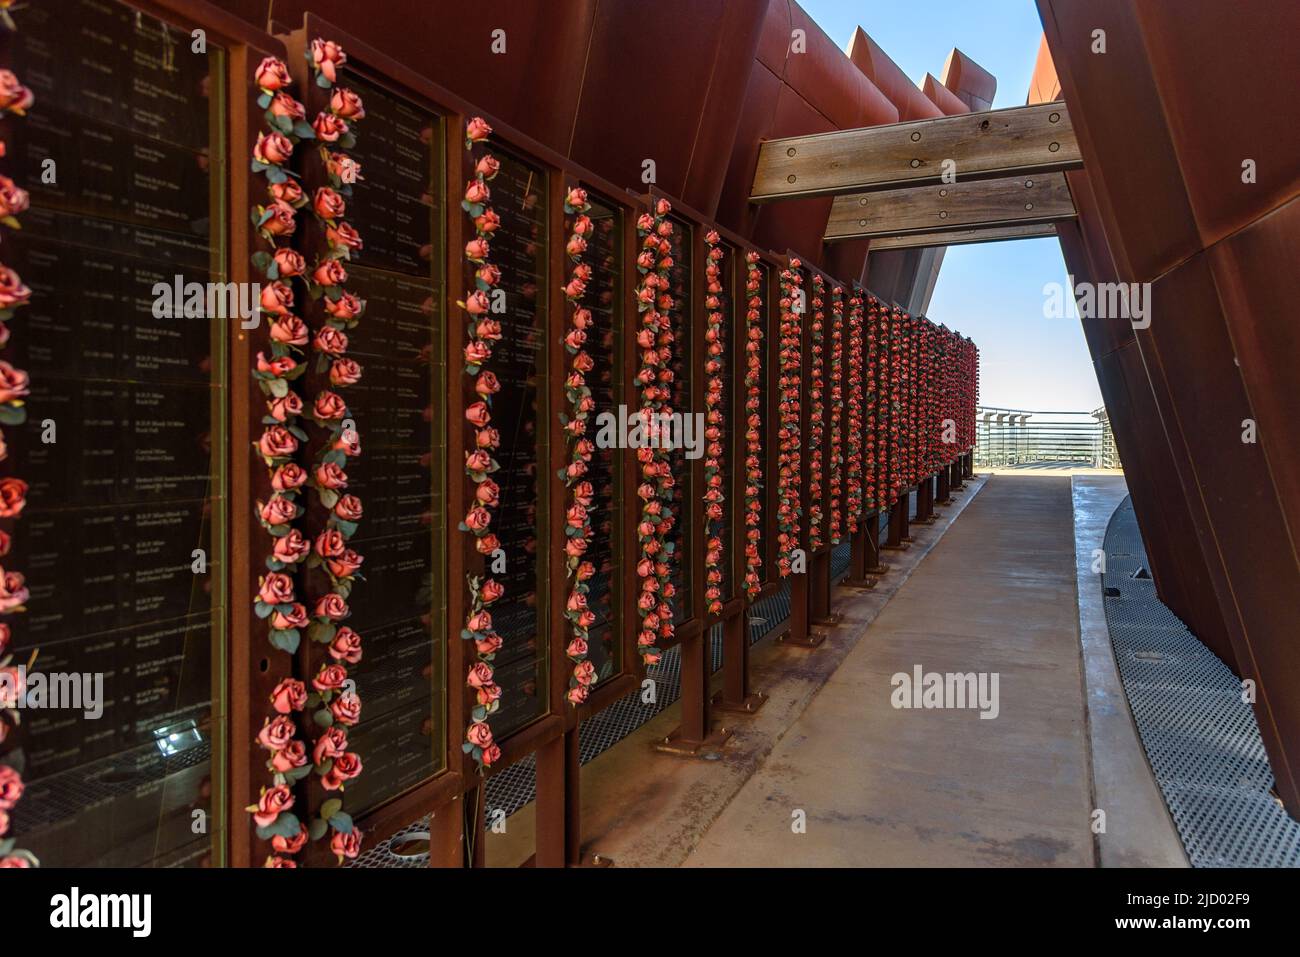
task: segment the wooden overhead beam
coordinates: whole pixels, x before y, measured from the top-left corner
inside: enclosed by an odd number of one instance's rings
[[[919,233],[900,236],[879,237],[871,240],[870,251],[891,249],[907,249],[983,243],[1056,236],[1056,228],[1053,222],[1035,224],[980,228],[945,232]]]
[[[1075,210],[1064,175],[1058,172],[1041,175],[908,188],[836,197],[824,235],[826,241],[941,233],[1046,223],[1075,217]]]
[[[1082,168],[1082,157],[1065,103],[1057,102],[1000,110],[943,117],[813,135],[770,140],[762,144],[750,200],[757,203],[824,195],[837,195],[941,183],[946,170],[957,182],[1031,175]]]

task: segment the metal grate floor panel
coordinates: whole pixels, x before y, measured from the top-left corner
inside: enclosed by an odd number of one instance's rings
[[[1105,537],[1106,564],[1101,586],[1116,592],[1103,598],[1108,628],[1125,693],[1149,761],[1193,867],[1300,866],[1300,823],[1291,819],[1271,792],[1274,781],[1251,705],[1243,701],[1241,680],[1158,600],[1153,580],[1133,576],[1148,563],[1130,500],[1126,499],[1111,518]]]

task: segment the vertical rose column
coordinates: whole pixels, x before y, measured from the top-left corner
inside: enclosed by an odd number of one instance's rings
[[[746,429],[745,544],[746,571],[744,584],[747,598],[753,602],[761,589],[761,538],[762,500],[759,489],[763,481],[761,434],[763,397],[759,389],[762,361],[763,330],[760,322],[762,315],[762,273],[758,266],[758,254],[750,251],[746,256],[747,268],[746,355],[745,390]]]

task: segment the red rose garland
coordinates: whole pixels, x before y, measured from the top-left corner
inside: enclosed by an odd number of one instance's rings
[[[887,450],[886,441],[882,430],[885,412],[883,404],[887,386],[883,379],[887,355],[882,351],[886,345],[882,324],[879,300],[869,294],[867,317],[867,385],[866,432],[864,440],[864,504],[867,509],[884,509],[886,497],[882,486],[884,462]]]
[[[313,841],[330,834],[330,847],[339,863],[358,857],[363,836],[344,809],[343,791],[362,771],[361,757],[349,749],[348,730],[359,722],[362,703],[347,669],[362,659],[362,638],[343,622],[351,615],[349,603],[364,558],[349,546],[364,512],[361,500],[346,490],[349,481],[344,467],[361,452],[357,428],[341,391],[361,380],[360,364],[348,357],[349,333],[359,324],[366,304],[343,286],[348,277],[345,265],[364,244],[358,232],[344,220],[360,167],[342,151],[355,146],[354,125],[366,116],[361,99],[349,88],[334,85],[348,58],[338,45],[316,37],[305,54],[316,74],[316,85],[331,92],[328,107],[313,120],[322,170],[331,185],[317,188],[310,203],[326,245],[318,255],[308,283],[312,299],[318,303],[321,320],[312,337],[317,392],[306,415],[322,433],[308,483],[314,490],[317,505],[316,534],[306,566],[322,571],[328,587],[313,598],[308,636],[325,647],[327,656],[311,679],[307,705],[319,730],[313,748],[314,769],[327,796],[308,829]]]
[[[637,495],[642,501],[642,513],[637,530],[642,553],[636,569],[641,585],[637,606],[642,618],[637,645],[645,666],[660,661],[659,638],[669,639],[675,634],[670,601],[676,591],[670,580],[672,549],[666,538],[675,523],[670,503],[674,484],[667,449],[662,447],[660,417],[672,414],[670,361],[673,337],[669,313],[674,304],[669,291],[670,282],[672,221],[667,218],[672,206],[662,198],[656,202],[653,213],[642,214],[637,224],[641,247],[636,266],[642,278],[636,289],[641,326],[636,337],[642,363],[634,382],[641,388],[641,426],[649,441],[636,450],[642,473]]]
[[[565,248],[574,265],[564,294],[573,310],[564,343],[566,351],[572,357],[571,368],[564,385],[570,411],[559,416],[570,443],[570,463],[559,475],[571,491],[571,500],[565,519],[567,576],[573,580],[564,611],[571,624],[572,634],[566,648],[566,655],[572,663],[567,699],[574,707],[585,702],[596,677],[595,668],[588,658],[589,629],[595,623],[595,615],[588,607],[589,580],[596,573],[593,564],[583,559],[593,534],[589,512],[594,494],[591,483],[586,478],[593,455],[593,444],[586,434],[588,419],[594,407],[594,398],[584,376],[595,367],[592,358],[583,348],[593,321],[590,311],[581,305],[591,270],[582,260],[592,228],[586,191],[576,187],[567,192],[564,209],[570,220],[570,234]]]
[[[763,476],[761,437],[762,396],[759,389],[761,372],[763,331],[760,323],[762,304],[762,276],[758,264],[758,253],[747,252],[746,370],[744,382],[746,390],[746,466],[745,509],[746,539],[745,551],[746,563],[745,588],[748,599],[756,598],[761,588],[761,556],[759,546],[761,535],[761,498],[759,491]]]
[[[309,337],[306,324],[294,312],[293,279],[302,280],[307,267],[302,256],[288,245],[297,228],[296,211],[308,202],[287,166],[299,141],[314,135],[290,118],[303,116],[304,108],[289,92],[291,81],[287,65],[275,58],[265,58],[254,71],[268,130],[259,134],[252,158],[252,172],[264,174],[268,183],[269,205],[254,207],[252,217],[265,246],[250,257],[264,279],[259,307],[269,321],[267,351],[258,353],[253,376],[265,398],[266,410],[255,449],[267,467],[271,494],[257,505],[259,522],[270,538],[271,550],[265,561],[268,573],[260,579],[254,610],[258,618],[269,621],[269,644],[290,656],[289,670],[309,614],[296,595],[295,574],[310,552],[310,543],[294,524],[305,512],[299,500],[309,475],[294,459],[307,437],[300,424],[304,404],[290,384],[307,370],[301,358]],[[306,708],[308,695],[303,681],[285,677],[271,693],[270,710],[255,740],[268,752],[267,768],[272,776],[271,788],[262,788],[258,803],[249,807],[259,837],[272,843],[266,867],[297,867],[293,857],[301,851],[310,835],[293,810],[295,801],[292,786],[311,772],[312,766],[295,715]]]
[[[802,276],[800,259],[794,258],[782,272],[780,375],[780,418],[779,441],[778,564],[780,577],[787,577],[791,574],[794,550],[799,546],[801,509],[801,436],[800,431],[801,397]]]
[[[842,467],[843,457],[842,422],[844,403],[843,398],[844,394],[842,377],[843,315],[843,289],[836,285],[832,290],[831,373],[831,431],[829,455],[830,461],[830,537],[833,544],[839,544],[843,522],[843,482]]]
[[[500,269],[489,261],[491,239],[500,221],[489,204],[491,193],[488,183],[500,170],[497,159],[485,151],[474,166],[475,178],[468,183],[461,206],[474,222],[476,236],[466,244],[465,258],[476,265],[474,289],[458,305],[467,313],[467,340],[464,349],[464,374],[473,377],[476,400],[465,409],[465,418],[474,431],[466,454],[465,471],[475,486],[474,499],[458,528],[474,536],[476,552],[490,557],[501,545],[491,530],[492,510],[498,506],[499,488],[490,476],[500,468],[492,453],[499,445],[499,435],[491,423],[491,400],[500,387],[495,375],[485,367],[502,335],[500,324],[492,318],[491,294],[500,281]],[[461,749],[477,762],[480,773],[500,758],[500,751],[486,718],[499,709],[501,689],[495,680],[494,661],[503,639],[494,630],[490,607],[505,591],[497,580],[467,574],[470,602],[462,638],[475,643],[476,659],[467,673],[466,684],[475,689],[476,701]],[[481,117],[473,117],[466,125],[466,147],[468,151],[486,140],[493,130]]]
[[[722,609],[721,591],[722,565],[725,557],[720,528],[725,500],[722,471],[723,439],[725,425],[723,409],[723,357],[725,347],[721,307],[723,251],[718,232],[711,230],[705,235],[708,248],[706,271],[706,355],[706,419],[705,490],[706,582],[705,595],[708,615],[718,615]]]
[[[0,762],[0,868],[39,868],[39,861],[32,852],[17,847],[16,840],[10,833],[10,813],[22,796],[25,787],[19,768]],[[7,652],[13,639],[9,622],[0,620],[0,749],[19,720],[17,708],[23,681],[19,666],[10,665],[14,657]],[[0,425],[17,426],[27,421],[23,399],[29,392],[29,374],[0,359]],[[28,303],[31,293],[14,270],[0,264],[0,348],[8,344],[10,333],[6,324],[16,309]],[[23,573],[0,568],[0,617],[24,612],[28,593]],[[0,175],[0,222],[14,230],[21,228],[16,217],[28,209],[29,195],[6,176]],[[8,70],[0,87],[0,112],[22,117],[34,102],[34,95]],[[0,476],[0,518],[18,518],[26,505],[27,484],[15,475]],[[0,530],[0,557],[6,556],[12,547],[9,535]],[[0,431],[0,462],[8,457],[8,448]],[[0,140],[0,156],[4,155],[4,143]]]
[[[815,553],[823,544],[823,452],[822,447],[824,431],[824,368],[823,351],[825,316],[824,281],[820,275],[813,275],[812,320],[810,330],[810,345],[811,357],[809,387],[809,485],[808,490],[809,512],[809,548]]]
[[[861,294],[855,290],[849,299],[848,372],[847,426],[846,515],[848,532],[858,533],[864,506],[864,444],[870,440],[864,433],[863,355],[864,351],[863,328],[863,304]]]
[[[888,335],[888,468],[885,500],[889,508],[894,508],[902,487],[902,448],[900,443],[903,413],[902,400],[903,365],[901,332],[902,320],[901,310],[895,307],[890,311],[887,321]]]

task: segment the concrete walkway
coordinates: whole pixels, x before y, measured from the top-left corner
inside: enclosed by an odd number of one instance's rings
[[[1002,474],[990,477],[987,484],[899,589],[842,663],[696,844],[686,866],[1093,866],[1091,783],[1080,646],[1070,477]],[[912,675],[917,665],[926,673],[998,673],[997,718],[982,720],[977,709],[898,709],[891,704],[894,674]]]

